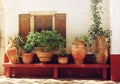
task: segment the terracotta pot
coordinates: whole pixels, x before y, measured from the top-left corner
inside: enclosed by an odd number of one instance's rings
[[[32,63],[33,61],[34,54],[32,53],[25,53],[23,54],[22,55],[22,59],[23,63],[28,64]]]
[[[63,64],[67,64],[68,62],[68,57],[58,57],[58,63]]]
[[[15,63],[19,63],[18,57],[19,57],[17,53],[17,51],[16,47],[8,45],[6,49],[6,52],[5,52],[8,58],[10,63],[14,63],[15,65]]]
[[[87,53],[87,49],[84,43],[84,42],[79,39],[76,39],[76,44],[72,45],[72,46],[71,50],[74,61],[74,63],[79,64],[83,63],[84,61],[84,59]]]
[[[37,55],[41,63],[43,63],[50,62],[53,55],[53,52],[44,52],[40,51],[36,53],[38,54]]]
[[[21,56],[22,50],[21,46],[18,44],[18,48],[17,50],[13,41],[13,39],[10,39],[6,48],[5,49],[5,53],[8,58],[10,63],[20,63],[19,58]]]
[[[97,39],[97,45],[98,43],[97,48],[97,52],[98,50],[96,58],[96,62],[102,64],[107,63],[108,57],[108,47],[105,41],[106,37],[105,39],[105,36],[98,36]]]
[[[96,39],[95,41],[93,41],[91,48],[91,54],[93,54],[97,52],[97,49],[98,43]]]

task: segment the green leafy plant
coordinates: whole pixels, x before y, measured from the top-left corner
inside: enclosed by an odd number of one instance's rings
[[[87,51],[90,52],[91,52],[91,48],[92,44],[90,40],[88,35],[81,35],[80,38],[85,44],[87,47]]]
[[[27,36],[26,44],[24,46],[24,51],[25,53],[29,53],[34,49],[35,45],[35,36],[34,32],[30,32]]]
[[[67,55],[67,53],[65,49],[60,49],[57,54],[58,57],[66,57]]]
[[[102,26],[101,28],[102,21],[101,14],[103,13],[102,8],[103,7],[99,4],[102,3],[103,0],[91,0],[91,11],[93,24],[91,25],[89,31],[88,30],[89,35],[89,39],[91,42],[91,43],[95,40],[97,40],[97,37],[100,36],[105,36],[106,37],[106,41],[108,45],[109,49],[110,47],[110,42],[111,30],[103,30]]]
[[[47,51],[45,52],[53,50],[54,49],[59,49],[65,46],[66,40],[65,42],[65,38],[62,37],[60,33],[56,30],[48,31],[50,30],[44,30],[46,31],[36,32],[35,35],[35,45],[39,47],[42,47],[42,51]]]
[[[29,43],[33,43],[31,44],[35,45],[35,36],[36,36],[34,32],[29,32],[29,34],[27,36],[27,41],[25,42]]]
[[[105,36],[106,38],[105,39],[107,44],[108,50],[109,52],[110,50],[110,45],[111,47],[110,42],[111,30],[107,29],[109,30],[103,30],[102,25],[101,27],[102,21],[101,14],[103,13],[101,4],[103,0],[91,0],[91,10],[92,18],[91,18],[93,23],[92,24],[90,27],[89,32],[88,30],[89,35],[89,39],[91,42],[93,46],[95,44],[96,45],[98,44],[93,43],[97,41],[97,37],[100,36]],[[98,51],[94,51],[96,52],[92,52],[94,53],[94,57],[96,57],[98,53]],[[109,53],[110,55],[110,52]]]
[[[34,44],[32,43],[26,43],[24,47],[24,52],[26,53],[30,53],[34,48]]]
[[[86,35],[81,35],[80,38],[83,42],[84,41],[86,46],[89,47],[91,46],[91,44],[88,36]]]
[[[23,47],[24,46],[24,42],[22,38],[22,37],[19,36],[19,35],[15,35],[13,36],[9,36],[8,38],[10,41],[11,39],[13,43],[17,50],[19,50],[19,46]]]
[[[103,0],[91,0],[91,7],[92,19],[93,23],[90,27],[89,32],[88,30],[90,40],[96,40],[97,36],[105,35],[105,37],[109,38],[110,36],[111,31],[109,30],[103,30],[103,28],[101,26],[102,22],[101,15],[103,13],[102,8],[103,7],[99,4],[102,3]]]

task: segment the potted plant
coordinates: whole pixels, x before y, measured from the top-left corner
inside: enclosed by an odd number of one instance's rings
[[[23,52],[22,57],[23,63],[28,64],[33,62],[34,53],[32,53],[32,51],[34,48],[34,47],[33,43],[27,43],[25,44],[23,50],[24,48],[24,54]]]
[[[57,30],[51,30],[53,31],[46,30],[45,31],[37,32],[34,34],[36,35],[35,38],[35,44],[37,47],[41,47],[41,49],[38,53],[37,51],[37,55],[40,60],[40,62],[45,63],[51,61],[51,57],[53,56],[53,50],[56,50],[62,48],[64,45],[65,47],[65,40]]]
[[[63,64],[67,64],[68,62],[68,56],[66,51],[63,47],[62,49],[58,50],[57,57],[58,55],[58,63]]]
[[[78,64],[82,64],[84,61],[85,56],[86,57],[87,52],[87,48],[85,42],[81,40],[82,39],[77,37],[75,40],[75,41],[72,45],[71,50],[74,61],[74,63]]]
[[[102,7],[100,4],[102,1],[103,0],[91,0],[91,10],[93,23],[90,27],[89,32],[88,30],[90,42],[91,40],[92,42],[91,41],[92,45],[92,52],[96,58],[96,62],[99,63],[106,63],[108,58],[108,50],[110,46],[110,39],[111,31],[109,30],[103,30],[102,26],[101,28],[102,21],[101,17],[101,13],[103,13],[102,9],[101,11]],[[106,41],[107,39],[107,43]]]
[[[23,52],[22,57],[23,63],[27,64],[32,63],[34,55],[35,54],[31,51],[33,50],[35,45],[35,41],[34,40],[35,36],[33,32],[30,32],[27,37],[26,43],[23,48],[24,50],[24,54]]]
[[[19,35],[14,35],[16,36],[9,36],[8,40],[8,44],[5,50],[5,52],[9,60],[9,62],[14,63],[18,63],[22,62],[18,59],[20,59],[22,54],[23,48],[24,43],[22,39]]]

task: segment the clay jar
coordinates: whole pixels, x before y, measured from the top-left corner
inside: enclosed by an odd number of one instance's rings
[[[14,63],[14,64],[19,62],[18,59],[18,57],[17,50],[12,41],[10,41],[5,50],[5,52],[8,58],[10,63]]]
[[[80,39],[78,38],[76,38],[76,41],[74,45],[73,43],[71,50],[74,61],[75,64],[80,64],[84,63],[84,59],[85,59],[87,53],[87,49],[84,42]]]
[[[108,57],[108,48],[106,43],[105,40],[106,39],[105,36],[98,36],[97,39],[97,45],[98,43],[97,50],[98,52],[96,58],[96,62],[102,64],[107,63]]]

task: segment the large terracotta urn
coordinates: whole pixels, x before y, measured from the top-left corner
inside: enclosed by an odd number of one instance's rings
[[[105,36],[98,36],[97,39],[97,49],[96,62],[102,64],[107,63],[108,57],[108,48],[107,44],[105,40],[106,40]]]
[[[73,43],[71,50],[74,61],[75,64],[82,64],[83,63],[87,53],[87,46],[86,48],[85,44],[81,39],[77,38],[76,37],[76,41],[74,45]]]

